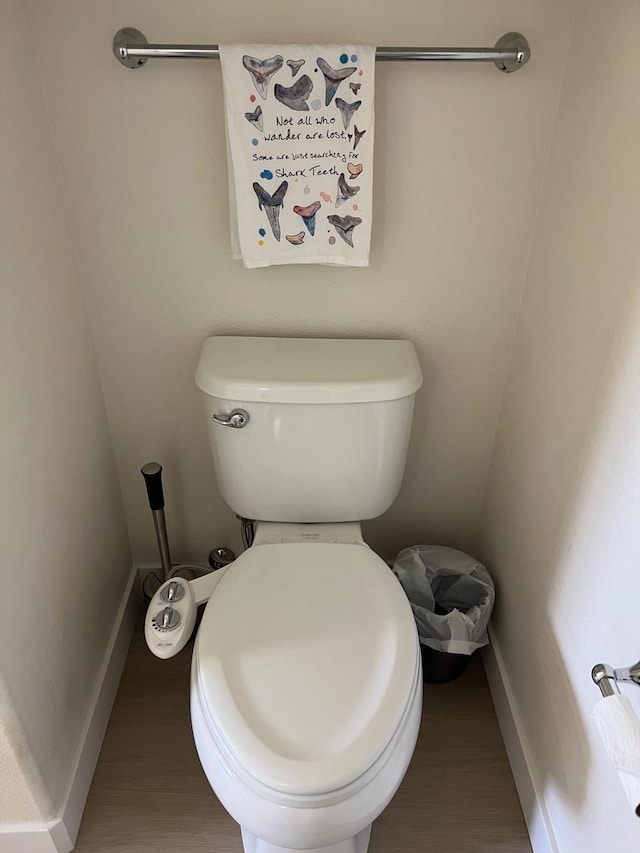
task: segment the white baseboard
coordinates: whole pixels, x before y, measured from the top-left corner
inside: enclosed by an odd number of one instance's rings
[[[45,824],[26,823],[22,824],[5,824],[0,827],[0,853],[59,853],[63,848],[58,847],[53,835],[53,824]]]
[[[114,626],[105,655],[91,711],[88,716],[80,742],[60,816],[61,822],[74,846],[89,790],[121,677],[142,599],[137,568],[133,566],[127,586],[124,592]]]
[[[48,823],[31,823],[0,826],[0,853],[69,853],[74,847],[91,783],[124,666],[141,601],[141,594],[138,569],[134,566],[124,592],[111,635],[105,653],[94,695],[78,745],[67,788],[56,817]]]
[[[531,750],[522,726],[502,656],[493,631],[490,627],[489,632],[491,642],[483,651],[483,662],[493,701],[501,731],[534,853],[560,853],[540,787],[537,783]]]

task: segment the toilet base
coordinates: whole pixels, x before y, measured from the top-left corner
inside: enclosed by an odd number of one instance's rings
[[[327,847],[308,849],[305,853],[367,853],[371,831],[371,823],[353,837]],[[258,838],[243,828],[241,828],[244,853],[300,853],[299,850],[277,846]]]

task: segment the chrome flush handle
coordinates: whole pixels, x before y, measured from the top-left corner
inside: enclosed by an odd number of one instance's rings
[[[249,413],[242,409],[235,409],[228,415],[223,415],[213,414],[212,419],[216,424],[229,427],[236,429],[244,428],[248,423],[250,419]]]

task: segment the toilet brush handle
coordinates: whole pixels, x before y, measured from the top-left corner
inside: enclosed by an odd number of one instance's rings
[[[160,510],[164,508],[164,498],[162,482],[162,466],[156,462],[151,462],[146,464],[141,468],[141,472],[144,478],[148,495],[149,505],[151,510]]]
[[[162,567],[163,580],[166,581],[172,568],[164,510],[164,497],[162,483],[162,466],[156,462],[146,463],[142,468],[141,472],[145,480],[150,508],[152,512]]]

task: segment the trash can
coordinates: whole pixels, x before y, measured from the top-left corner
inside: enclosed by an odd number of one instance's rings
[[[475,651],[488,643],[487,628],[495,598],[493,583],[485,567],[470,555],[449,547],[419,545],[402,550],[396,559],[393,569],[408,597],[416,620],[422,655],[424,682],[441,683],[453,680],[464,672],[471,656]]]

